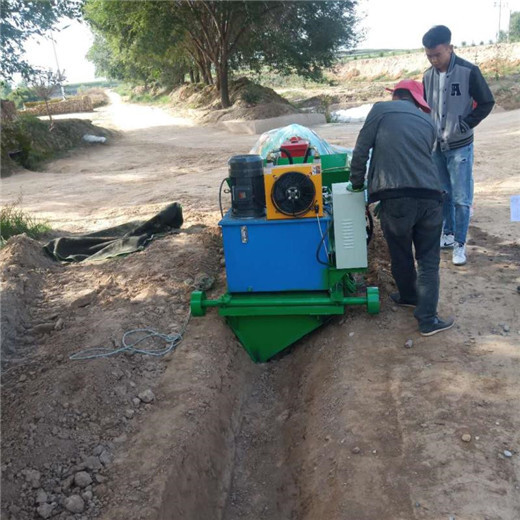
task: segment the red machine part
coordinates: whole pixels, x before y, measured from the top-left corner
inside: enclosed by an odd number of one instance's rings
[[[288,158],[286,151],[288,152],[292,158],[299,157],[305,157],[307,151],[310,145],[310,142],[300,137],[295,136],[283,142],[280,148],[282,157]]]

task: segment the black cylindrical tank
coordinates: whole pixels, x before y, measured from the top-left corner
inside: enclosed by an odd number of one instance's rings
[[[263,173],[263,158],[259,155],[239,155],[231,157],[228,162],[229,168],[229,183],[231,191],[232,205],[232,216],[239,218],[248,217],[253,218],[265,215],[265,191]]]

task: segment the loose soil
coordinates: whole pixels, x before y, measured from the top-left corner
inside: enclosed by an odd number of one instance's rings
[[[45,257],[39,243],[23,236],[14,238],[1,250],[3,367],[2,394],[2,519],[21,520],[37,518],[78,519],[131,519],[402,520],[415,519],[514,520],[520,518],[520,292],[518,223],[509,222],[509,195],[520,193],[517,160],[519,111],[494,113],[477,128],[475,171],[476,204],[470,232],[468,265],[454,268],[448,251],[442,254],[440,315],[455,315],[456,325],[451,331],[423,339],[410,310],[393,307],[387,295],[393,288],[385,247],[378,228],[370,250],[369,282],[381,288],[382,313],[371,317],[361,308],[352,308],[266,364],[254,365],[215,311],[189,321],[182,342],[168,355],[157,358],[128,354],[76,362],[68,357],[86,347],[119,347],[124,332],[145,326],[167,334],[182,333],[188,312],[190,291],[202,285],[213,298],[225,292],[217,193],[231,155],[248,152],[257,136],[230,135],[153,108],[117,103],[96,110],[94,124],[120,131],[107,145],[93,145],[49,164],[44,171],[19,173],[2,181],[2,203],[16,201],[22,192],[22,209],[48,220],[58,235],[84,233],[151,216],[170,202],[181,201],[186,221],[180,233],[157,239],[144,251],[98,264],[59,265]],[[313,130],[333,143],[353,147],[360,125],[320,125]],[[413,348],[403,346],[411,338]]]

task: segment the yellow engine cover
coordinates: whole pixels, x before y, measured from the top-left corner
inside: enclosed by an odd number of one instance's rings
[[[269,220],[286,219],[303,218],[309,218],[323,215],[322,177],[320,164],[294,164],[279,166],[274,166],[270,171],[266,170],[264,173],[264,180],[266,200],[266,218]],[[277,182],[285,173],[294,172],[300,173],[308,177],[314,186],[315,190],[314,200],[309,205],[309,209],[303,213],[299,213],[295,215],[285,213],[279,210],[276,206],[276,202],[273,198],[273,190]]]

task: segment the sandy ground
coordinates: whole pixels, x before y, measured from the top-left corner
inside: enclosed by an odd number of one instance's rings
[[[87,347],[120,345],[123,332],[146,325],[166,334],[181,331],[188,312],[190,291],[214,283],[209,296],[218,296],[226,290],[219,233],[217,191],[231,155],[248,152],[257,137],[230,135],[148,107],[115,103],[95,113],[94,122],[121,131],[108,145],[95,145],[49,164],[43,172],[24,172],[1,181],[1,203],[14,201],[22,194],[22,208],[48,220],[57,233],[82,233],[152,215],[171,201],[183,203],[185,222],[182,232],[154,241],[145,251],[103,263],[61,266],[44,257],[39,243],[23,237],[11,241],[0,253],[3,289],[2,472],[2,519],[133,519],[406,520],[410,519],[513,520],[520,518],[520,271],[519,224],[509,222],[509,195],[520,193],[516,154],[520,143],[519,111],[492,114],[477,130],[475,167],[476,205],[470,232],[468,265],[455,269],[447,252],[442,257],[440,315],[454,314],[457,323],[452,331],[427,338],[420,337],[410,311],[392,306],[387,297],[393,286],[380,233],[370,246],[371,282],[381,287],[382,311],[374,317],[357,307],[307,337],[267,364],[254,365],[215,311],[190,320],[182,343],[163,359],[128,355],[85,361],[70,361],[69,355]],[[314,130],[337,145],[353,146],[360,125],[321,125]],[[408,339],[413,340],[413,348],[403,348]]]

